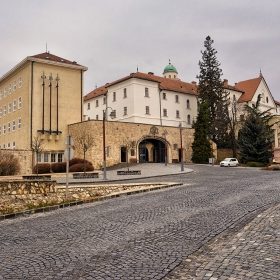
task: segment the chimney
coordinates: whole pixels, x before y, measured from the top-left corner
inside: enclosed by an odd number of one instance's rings
[[[152,72],[148,72],[149,75],[154,75],[154,73]]]
[[[194,85],[198,84],[194,81],[190,82]]]
[[[223,82],[224,86],[228,86],[228,80],[226,79],[224,79],[224,84]]]

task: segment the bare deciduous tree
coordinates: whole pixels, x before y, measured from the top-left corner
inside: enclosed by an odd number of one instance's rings
[[[76,130],[72,133],[72,135],[74,142],[74,146],[79,149],[83,152],[84,166],[84,174],[86,171],[86,166],[85,161],[86,163],[86,152],[95,145],[95,143],[93,133],[90,129],[89,126],[88,128],[85,122],[83,125],[79,125]]]
[[[128,171],[129,171],[129,164],[128,157],[129,153],[131,150],[131,149],[135,147],[135,141],[130,140],[126,139],[127,140],[123,140],[121,146],[121,147],[125,147],[126,149],[126,159]]]
[[[38,154],[42,152],[44,149],[43,141],[39,136],[35,136],[34,135],[33,140],[31,144],[31,148],[34,153],[35,151],[36,157],[36,163],[37,169],[36,167],[37,177],[38,175]]]

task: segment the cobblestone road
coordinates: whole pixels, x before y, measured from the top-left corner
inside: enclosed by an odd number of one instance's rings
[[[110,200],[56,211],[13,220],[7,220],[0,223],[0,279],[163,279],[230,279],[231,268],[224,267],[227,273],[223,275],[209,271],[206,242],[210,240],[212,256],[216,255],[223,244],[230,244],[230,248],[235,245],[228,242],[239,242],[254,239],[245,233],[239,236],[239,240],[234,241],[237,232],[246,224],[274,203],[280,202],[279,172],[261,171],[250,168],[223,168],[207,166],[187,166],[194,169],[194,173],[163,177],[161,181],[183,182],[185,186]],[[270,278],[240,278],[236,273],[232,279],[279,279],[279,264],[273,262]],[[219,262],[224,265],[224,258],[229,253],[222,251],[226,254],[215,257],[216,263],[212,266],[219,269]],[[274,236],[268,233],[267,239],[271,238],[270,256],[264,255],[268,259],[275,260],[276,256],[272,253]],[[191,262],[196,257],[198,265],[190,269],[185,262]],[[255,259],[254,252],[249,247],[249,241],[245,245],[250,252],[246,257]],[[161,177],[139,180],[147,182],[160,181]],[[187,269],[190,275],[195,277],[187,278]],[[195,254],[200,252],[201,260]],[[246,267],[252,266],[243,261]],[[279,244],[275,251],[279,253]]]

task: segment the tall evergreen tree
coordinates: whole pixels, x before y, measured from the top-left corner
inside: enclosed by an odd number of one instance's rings
[[[191,160],[195,163],[208,163],[209,158],[210,158],[212,153],[210,144],[209,140],[210,124],[211,126],[210,111],[209,106],[207,102],[202,102],[204,103],[199,103],[199,109],[197,119],[195,123],[193,125],[194,130],[195,128],[194,136],[194,140],[192,144],[192,156]]]
[[[202,61],[199,61],[200,73],[197,77],[199,79],[198,88],[198,98],[202,103],[207,101],[209,105],[210,111],[210,115],[211,123],[210,132],[213,136],[213,141],[217,144],[218,148],[228,148],[230,142],[229,139],[229,117],[228,108],[229,102],[228,93],[224,90],[223,83],[221,79],[222,74],[222,70],[220,68],[220,64],[216,57],[217,51],[211,45],[215,42],[207,35],[204,45],[205,49],[202,53]]]
[[[269,122],[273,116],[268,114],[269,110],[261,112],[259,108],[261,97],[259,94],[256,105],[253,104],[251,108],[248,104],[245,107],[247,113],[245,120],[242,127],[239,132],[238,140],[238,144],[240,149],[241,162],[246,163],[250,161],[259,162],[266,164],[271,157],[270,146],[270,139],[272,139],[273,135],[272,125],[269,125]]]

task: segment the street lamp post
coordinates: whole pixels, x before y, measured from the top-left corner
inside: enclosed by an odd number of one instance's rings
[[[164,149],[165,162],[165,166],[167,166],[167,149],[166,140],[166,136],[168,133],[165,129],[162,134],[164,137],[165,139],[164,146],[165,144]]]
[[[106,140],[105,138],[106,132],[105,128],[106,118],[107,109],[110,108],[112,110],[110,114],[110,116],[112,119],[116,117],[116,112],[110,107],[106,107],[104,111],[103,109],[103,179],[105,180],[107,179],[106,174]]]
[[[181,163],[181,171],[184,171],[183,155],[182,138],[182,129],[183,131],[182,123],[179,124],[180,135],[180,139],[181,147],[180,151]]]

